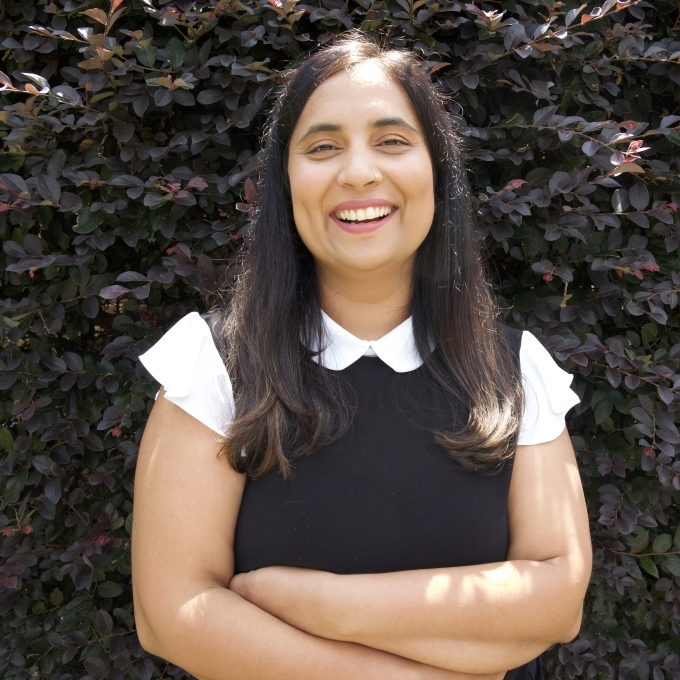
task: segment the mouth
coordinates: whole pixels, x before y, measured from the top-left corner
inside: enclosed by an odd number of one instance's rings
[[[337,211],[332,215],[345,224],[360,224],[381,221],[397,209],[396,206],[377,206],[354,210],[343,210]]]
[[[334,223],[341,229],[346,232],[353,234],[359,234],[372,232],[380,228],[390,220],[398,211],[397,206],[373,206],[356,210],[343,210],[332,212],[330,216]]]

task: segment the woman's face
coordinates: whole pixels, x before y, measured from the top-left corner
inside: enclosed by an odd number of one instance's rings
[[[292,134],[288,163],[295,225],[303,241],[314,257],[318,268],[329,268],[336,273],[364,272],[407,267],[414,262],[416,252],[430,229],[434,214],[433,168],[424,132],[408,96],[397,83],[384,73],[375,60],[369,60],[350,71],[336,73],[316,89],[306,104]]]

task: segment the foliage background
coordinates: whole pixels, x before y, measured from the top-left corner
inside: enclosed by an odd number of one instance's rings
[[[581,633],[575,642],[550,649],[543,657],[548,675],[680,680],[680,573],[678,405],[680,401],[679,265],[680,15],[677,2],[540,2],[536,0],[465,3],[452,0],[197,0],[6,0],[0,7],[0,37],[4,63],[0,96],[0,229],[2,233],[0,317],[1,448],[0,473],[0,671],[7,680],[184,677],[184,670],[144,653],[133,629],[129,555],[134,467],[141,435],[157,386],[135,359],[184,313],[206,310],[212,294],[229,282],[256,185],[259,135],[278,74],[337,33],[355,26],[378,32],[421,55],[449,94],[468,148],[470,176],[486,245],[500,293],[512,307],[507,322],[535,333],[574,378],[582,403],[568,415],[589,505],[595,562]]]

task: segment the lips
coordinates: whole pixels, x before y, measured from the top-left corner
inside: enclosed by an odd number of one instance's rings
[[[364,199],[356,199],[342,202],[334,206],[330,214],[331,219],[341,228],[348,233],[364,233],[374,231],[384,225],[397,211],[398,207],[390,201],[380,198],[366,198]]]
[[[376,230],[385,225],[398,211],[397,206],[392,206],[392,210],[389,214],[378,219],[369,220],[358,222],[344,222],[338,218],[335,211],[331,212],[330,216],[333,222],[345,232],[354,234],[371,232]]]

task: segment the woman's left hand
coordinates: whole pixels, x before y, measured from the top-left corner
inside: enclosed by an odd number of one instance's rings
[[[258,607],[289,624],[310,634],[333,639],[331,621],[325,605],[332,581],[337,575],[324,571],[282,566],[270,566],[233,576],[229,584],[228,588]]]

